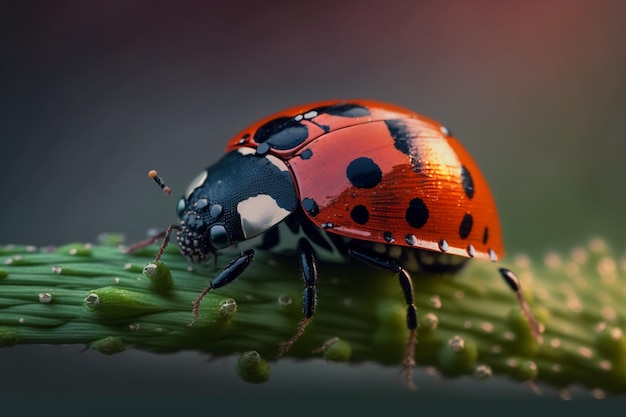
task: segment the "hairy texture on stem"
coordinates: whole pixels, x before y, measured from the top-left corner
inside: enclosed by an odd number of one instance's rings
[[[301,289],[295,257],[258,252],[255,263],[236,282],[210,292],[201,303],[198,319],[192,327],[193,301],[219,271],[210,264],[191,267],[175,248],[168,248],[160,263],[150,262],[157,247],[148,247],[128,255],[114,245],[100,243],[96,245],[72,244],[52,249],[10,245],[0,246],[0,347],[22,344],[85,344],[108,355],[132,348],[156,352],[199,350],[217,356],[245,353],[236,368],[244,380],[260,383],[270,377],[267,362],[277,355],[280,342],[291,339],[301,318]],[[455,276],[413,275],[419,324],[415,356],[417,366],[435,367],[443,376],[473,375],[480,380],[498,374],[528,383],[534,381],[565,389],[576,384],[588,387],[596,397],[626,393],[626,338],[623,333],[626,322],[626,261],[616,259],[604,241],[596,239],[565,254],[549,253],[539,263],[519,254],[506,266],[516,271],[529,304],[543,329],[541,345],[536,341],[513,293],[501,280],[493,263],[475,261]],[[286,356],[304,359],[324,356],[331,361],[372,361],[387,365],[400,365],[407,344],[406,307],[396,279],[390,274],[352,262],[343,264],[321,263],[317,315]],[[222,265],[237,254],[224,252],[220,257]]]

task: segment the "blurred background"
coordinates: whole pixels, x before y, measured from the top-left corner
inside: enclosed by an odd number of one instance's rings
[[[226,140],[248,124],[286,106],[330,98],[370,98],[397,103],[441,121],[459,137],[482,168],[497,201],[509,254],[523,251],[537,257],[551,249],[566,250],[596,235],[606,238],[621,253],[626,245],[622,224],[626,206],[625,180],[626,84],[626,2],[618,0],[490,1],[240,1],[131,1],[96,2],[62,1],[4,1],[0,3],[0,146],[2,182],[0,243],[47,245],[92,240],[102,231],[122,231],[132,240],[142,239],[149,228],[161,229],[175,221],[175,202],[193,176],[220,157]],[[441,405],[425,398],[484,396],[493,390],[496,398],[536,398],[500,381],[484,385],[439,381],[420,373],[421,396],[405,395],[394,370],[365,367],[327,367],[319,364],[280,364],[271,383],[254,388],[236,380],[231,365],[207,364],[196,354],[158,356],[132,352],[110,358],[91,352],[78,355],[76,349],[30,347],[0,351],[0,366],[16,373],[0,387],[14,398],[53,389],[96,400],[100,393],[122,400],[166,401],[217,407],[220,398],[246,396],[281,407],[299,399],[306,403],[323,388],[336,401],[357,392],[376,393],[380,408],[390,401]],[[166,198],[145,175],[155,167],[174,190],[175,198]],[[55,375],[32,388],[33,378]],[[116,380],[115,386],[98,385]]]

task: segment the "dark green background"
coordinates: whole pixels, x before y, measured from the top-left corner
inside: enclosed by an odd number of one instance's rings
[[[621,252],[626,242],[623,236],[626,117],[626,2],[618,0],[502,1],[255,1],[171,2],[141,0],[104,2],[78,1],[4,1],[0,3],[0,145],[2,182],[0,243],[59,244],[74,240],[91,241],[101,231],[123,231],[136,241],[151,227],[162,229],[175,220],[175,198],[166,199],[146,177],[147,170],[156,167],[179,195],[193,176],[221,155],[224,143],[244,125],[286,106],[320,99],[364,97],[395,102],[442,121],[463,141],[489,180],[499,208],[509,254],[525,251],[538,257],[548,249],[566,250],[596,235],[604,236]],[[291,402],[301,399],[300,414],[326,414],[342,401],[367,415],[378,410],[400,410],[410,401],[418,414],[424,405],[443,406],[441,398],[513,398],[544,403],[526,390],[499,380],[483,385],[435,380],[422,374],[418,396],[408,395],[397,382],[396,369],[330,366],[320,362],[293,366],[287,360],[276,367],[272,381],[261,387],[244,385],[232,374],[233,361],[207,364],[196,353],[161,357],[132,352],[110,358],[90,352],[79,355],[76,348],[34,348],[0,351],[2,374],[0,397],[20,398],[48,393],[83,399],[82,406],[107,400],[166,410],[165,403],[189,410],[202,403],[207,413],[215,407],[275,407],[294,416],[297,409]]]

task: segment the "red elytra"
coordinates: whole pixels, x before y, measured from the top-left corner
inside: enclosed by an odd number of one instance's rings
[[[425,249],[467,257],[483,258],[494,261],[504,256],[500,223],[494,199],[487,182],[475,161],[456,138],[439,122],[398,106],[370,100],[345,101],[365,110],[360,114],[351,108],[355,118],[324,111],[342,104],[336,101],[319,102],[290,108],[263,119],[247,128],[227,143],[226,152],[243,147],[264,148],[263,152],[287,161],[305,212],[313,223],[329,232],[356,239]],[[267,146],[268,131],[294,135],[290,131],[298,123],[307,130],[303,139],[277,146]],[[353,161],[357,171],[366,169],[365,178],[351,181],[347,171]],[[376,166],[381,172],[376,178]]]

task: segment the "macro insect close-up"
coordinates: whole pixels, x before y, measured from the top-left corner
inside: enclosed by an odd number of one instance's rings
[[[480,408],[532,413],[565,399],[621,404],[626,400],[626,241],[623,231],[625,130],[626,2],[615,0],[487,1],[322,1],[100,2],[58,0],[54,2],[0,2],[0,150],[3,178],[0,254],[0,398],[6,412],[25,417],[30,412],[90,410],[104,414],[176,415],[182,412],[233,415],[295,413],[300,417],[346,412],[361,417],[386,413],[461,413]]]
[[[291,244],[297,241],[301,275],[305,287],[302,303],[304,315],[293,337],[281,344],[279,355],[284,354],[298,338],[314,315],[317,301],[318,257],[350,257],[397,275],[407,307],[406,320],[410,336],[403,361],[408,385],[413,387],[412,374],[416,339],[417,317],[410,272],[453,273],[459,270],[470,257],[496,262],[504,253],[499,218],[490,189],[478,166],[448,128],[431,119],[395,105],[367,100],[345,100],[301,105],[268,117],[249,127],[228,142],[225,156],[194,179],[178,202],[177,209],[180,224],[170,226],[166,232],[131,247],[130,252],[163,237],[163,244],[155,260],[159,260],[174,230],[181,253],[193,264],[219,256],[217,251],[260,236],[259,248],[265,250],[280,248],[285,235]],[[247,249],[224,268],[194,303],[194,319],[198,317],[201,299],[210,291],[231,283],[251,264],[255,250]],[[539,329],[521,293],[518,280],[510,270],[502,268],[500,273],[517,295],[535,336],[539,338]],[[169,194],[170,190],[152,170],[150,176]]]

